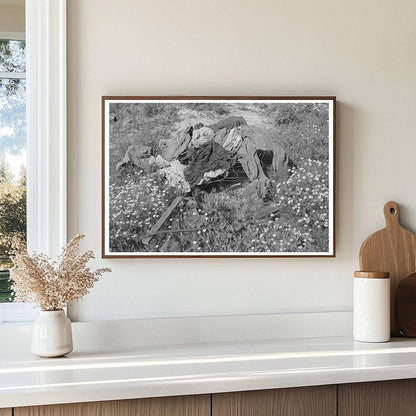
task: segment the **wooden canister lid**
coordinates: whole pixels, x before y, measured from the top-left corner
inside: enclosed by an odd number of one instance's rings
[[[389,278],[389,272],[369,271],[355,271],[354,273],[354,277],[359,278],[375,278],[384,279]]]

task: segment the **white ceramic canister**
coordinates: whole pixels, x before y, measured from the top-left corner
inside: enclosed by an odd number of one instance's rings
[[[390,282],[389,273],[385,272],[367,272],[359,271],[354,273],[353,318],[353,336],[354,340],[364,342],[386,342],[390,340]]]
[[[39,318],[34,322],[31,347],[32,353],[41,357],[58,357],[63,356],[69,353],[73,350],[71,322],[63,310],[51,311],[41,311],[39,313]]]

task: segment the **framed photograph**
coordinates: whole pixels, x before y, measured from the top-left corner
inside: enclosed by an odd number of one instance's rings
[[[105,96],[102,100],[102,256],[108,258],[133,257],[335,257],[335,97],[139,97]]]

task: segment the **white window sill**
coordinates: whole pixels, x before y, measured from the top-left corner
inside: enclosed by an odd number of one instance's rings
[[[28,323],[32,322],[35,318],[35,311],[32,304],[18,303],[14,303],[0,303],[0,324],[2,325],[6,324],[8,325]]]

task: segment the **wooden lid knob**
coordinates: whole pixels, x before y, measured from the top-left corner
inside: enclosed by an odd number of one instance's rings
[[[382,279],[389,278],[389,272],[369,271],[355,271],[354,273],[354,277],[359,278],[380,278]]]

